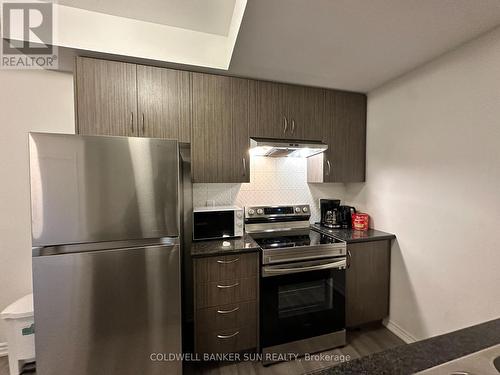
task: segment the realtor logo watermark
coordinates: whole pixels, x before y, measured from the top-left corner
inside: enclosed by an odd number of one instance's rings
[[[4,69],[58,69],[58,64],[57,47],[53,46],[54,24],[54,8],[52,2],[37,2],[5,1],[1,3],[1,31],[2,43],[0,53],[0,67]]]

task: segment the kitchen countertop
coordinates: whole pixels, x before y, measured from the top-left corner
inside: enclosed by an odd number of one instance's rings
[[[498,344],[487,348],[442,364],[422,371],[417,373],[419,375],[446,375],[459,373],[489,375],[498,375],[500,372],[500,344]]]
[[[311,224],[311,228],[322,233],[350,243],[371,241],[380,240],[391,240],[397,237],[393,234],[389,233],[380,231],[374,229],[370,229],[367,231],[363,231],[348,229],[331,229],[321,226],[318,224]]]
[[[260,247],[246,232],[243,237],[210,240],[198,241],[193,241],[191,248],[191,257],[197,257],[210,256],[230,254],[246,252],[259,251]]]
[[[410,344],[398,346],[398,347],[364,357],[329,368],[309,373],[317,375],[382,374],[412,374],[444,363],[484,349],[500,343],[500,318],[491,321]]]

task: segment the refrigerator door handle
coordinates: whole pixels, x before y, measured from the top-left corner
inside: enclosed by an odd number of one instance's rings
[[[75,253],[91,252],[112,249],[122,249],[145,248],[161,246],[174,246],[181,243],[180,242],[178,237],[164,237],[157,239],[127,240],[121,241],[113,241],[93,243],[88,243],[65,245],[61,245],[40,247],[32,247],[32,257],[56,255]]]

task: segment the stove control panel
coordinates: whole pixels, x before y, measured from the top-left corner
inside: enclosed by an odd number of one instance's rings
[[[264,206],[253,206],[245,207],[245,218],[272,218],[283,217],[310,216],[310,209],[309,205],[305,204],[298,205],[286,205]]]

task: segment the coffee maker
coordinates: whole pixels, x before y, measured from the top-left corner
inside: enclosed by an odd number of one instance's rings
[[[323,226],[334,229],[352,229],[352,214],[357,212],[354,207],[344,205],[340,205],[341,201],[337,199],[320,199],[321,222],[319,223]]]
[[[341,228],[341,224],[337,221],[338,217],[338,212],[340,205],[340,200],[334,199],[320,199],[321,225],[330,228]]]

